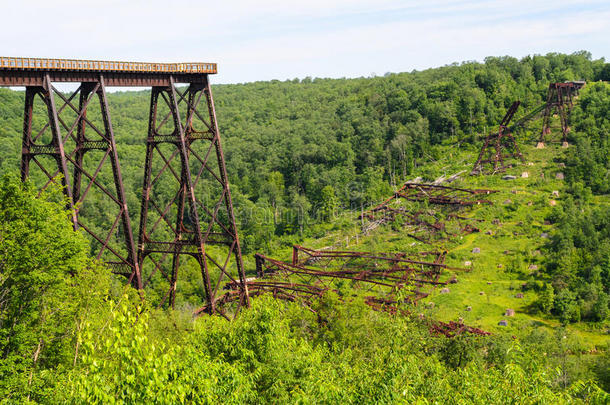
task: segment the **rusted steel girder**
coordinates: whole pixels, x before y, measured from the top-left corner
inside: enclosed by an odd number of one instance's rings
[[[410,295],[402,297],[400,301],[414,303],[429,294],[417,289],[425,285],[445,285],[451,281],[439,281],[440,272],[444,269],[466,270],[445,266],[444,261],[446,252],[423,252],[415,254],[393,253],[377,253],[315,250],[295,245],[293,256],[294,263],[284,262],[258,254],[255,257],[258,278],[246,280],[246,284],[250,295],[256,296],[268,293],[279,299],[291,301],[299,300],[311,309],[312,298],[321,296],[328,291],[337,291],[336,281],[354,281],[354,287],[365,289],[384,296],[379,300],[397,300],[391,295],[399,290],[410,292]],[[218,307],[240,300],[239,285],[230,281],[225,286],[226,293],[216,301]],[[203,306],[196,313],[209,312],[209,306]],[[298,252],[302,252],[307,259],[299,260]],[[375,300],[375,297],[367,297],[366,301]],[[415,289],[407,290],[409,286],[417,287]],[[312,267],[311,258],[316,267]],[[425,261],[429,256],[432,261]]]
[[[160,63],[62,59],[0,57],[0,86],[43,86],[47,75],[52,82],[95,82],[100,74],[104,75],[107,86],[170,86],[170,80],[181,83],[197,83],[204,84],[207,79],[207,75],[217,73],[217,65],[213,63]]]
[[[400,199],[413,202],[423,202],[434,205],[446,205],[459,207],[463,207],[484,204],[492,204],[490,200],[478,198],[479,195],[487,195],[498,192],[497,190],[483,189],[470,189],[420,183],[405,183],[401,188],[395,191],[393,195],[361,215],[361,217],[380,210],[385,210],[392,201]]]
[[[490,133],[486,138],[476,162],[471,172],[471,175],[480,174],[484,172],[486,164],[494,167],[488,172],[491,174],[504,171],[510,166],[505,164],[505,160],[511,158],[518,159],[524,162],[524,159],[512,133],[508,128],[509,124],[520,104],[520,101],[515,101],[508,110],[501,122],[498,131],[494,133]]]
[[[426,319],[424,315],[420,313],[419,318],[427,324],[430,334],[439,336],[443,336],[447,338],[452,338],[467,333],[479,336],[488,336],[492,334],[479,328],[466,325],[462,322],[458,322],[452,321],[446,322],[430,319]],[[393,315],[399,314],[403,316],[408,316],[412,315],[412,312],[399,307],[398,301],[390,299],[386,299],[375,297],[366,297],[365,303],[375,311],[386,312]]]
[[[401,301],[415,302],[428,295],[418,289],[427,286],[445,285],[456,280],[439,281],[439,276],[444,269],[459,270],[468,270],[446,266],[444,262],[446,252],[392,253],[378,253],[347,251],[317,250],[294,245],[291,263],[279,261],[259,254],[255,255],[258,281],[277,280],[304,285],[310,285],[328,290],[336,288],[336,282],[352,281],[355,288],[376,293],[377,298],[394,300],[393,295],[399,291],[403,291]],[[403,295],[406,291],[410,295]]]
[[[454,213],[450,213],[445,216],[443,220],[439,219],[439,214],[433,210],[417,210],[409,211],[409,208],[401,207],[382,206],[373,211],[369,211],[363,214],[360,218],[366,218],[372,224],[380,225],[393,222],[400,218],[404,219],[403,227],[406,229],[406,235],[426,244],[433,244],[433,242],[457,236],[460,234],[468,234],[481,231],[472,223],[477,222],[483,222],[483,220],[461,216]],[[457,222],[457,227],[453,225],[453,221]]]
[[[341,251],[324,249],[319,250],[293,245],[292,265],[314,265],[328,271],[342,271],[346,269],[362,271],[373,269],[383,277],[387,277],[397,271],[405,271],[400,281],[396,283],[395,289],[399,289],[407,285],[415,285],[421,288],[424,284],[435,285],[445,285],[456,280],[438,281],[443,270],[470,271],[470,269],[450,266],[445,264],[446,251],[430,251],[389,253],[381,252],[377,253],[354,251]]]
[[[444,264],[444,253],[438,253],[439,261],[429,262],[404,258],[399,254],[369,254],[362,252],[347,252],[315,251],[307,260],[294,264],[281,261],[258,254],[255,255],[257,266],[257,276],[260,278],[279,275],[283,277],[295,275],[305,283],[317,283],[328,286],[332,279],[347,279],[357,282],[369,283],[378,286],[389,287],[392,291],[396,291],[407,285],[415,285],[419,287],[425,284],[438,285],[446,285],[448,281],[442,282],[438,281],[442,269],[450,268]],[[461,270],[457,268],[450,269]]]
[[[313,299],[320,298],[329,291],[340,292],[336,289],[315,285],[285,281],[279,281],[272,279],[266,278],[262,279],[246,281],[250,297],[259,296],[266,294],[270,295],[275,299],[292,302],[300,302],[306,308],[315,313]],[[408,311],[401,309],[400,312],[397,308],[398,300],[390,298],[383,298],[371,296],[366,296],[364,302],[374,310],[385,311],[394,314],[399,312],[402,314],[408,314]],[[228,290],[224,295],[217,300],[217,305],[220,306],[234,303],[240,299],[235,285],[227,284],[224,290]],[[427,297],[427,293],[416,291],[414,295],[402,300],[414,304],[421,299]],[[208,308],[205,306],[195,312],[196,315],[207,312]],[[341,300],[345,299],[340,297]]]
[[[398,267],[392,270],[362,269],[358,268],[354,269],[324,270],[300,264],[294,265],[262,255],[256,253],[255,257],[258,277],[280,277],[283,279],[293,276],[304,284],[317,285],[327,288],[331,288],[333,282],[340,279],[351,280],[368,284],[372,287],[385,287],[392,291],[398,282],[410,276],[413,270],[407,267]]]
[[[392,203],[397,203],[399,200],[393,199],[386,205],[378,206],[362,214],[358,219],[367,219],[369,222],[363,230],[365,233],[377,226],[393,222],[399,218],[404,221],[402,225],[406,231],[406,235],[415,239],[423,243],[432,244],[433,239],[437,239],[441,234],[448,233],[446,229],[446,224],[438,219],[435,212],[431,210],[420,210],[414,207],[404,207],[400,206],[392,207]]]
[[[109,72],[103,73],[106,80],[106,86],[111,87],[137,87],[170,86],[170,76],[177,83],[199,83],[203,84],[205,81],[205,75],[200,74],[162,73],[136,72]],[[91,82],[96,80],[100,73],[95,71],[84,72],[74,71],[61,72],[19,71],[9,71],[0,69],[0,86],[44,86],[45,76],[49,75],[51,82],[58,83],[72,83]]]
[[[131,284],[138,289],[142,287],[141,278],[118,158],[105,89],[105,77],[99,73],[92,81],[82,83],[70,96],[66,96],[53,87],[50,75],[45,74],[42,86],[26,86],[21,168],[22,181],[31,177],[32,162],[41,172],[32,180],[40,186],[41,192],[60,178],[71,216],[74,229],[83,229],[91,238],[92,248],[97,258],[106,261],[114,271],[129,278]],[[42,101],[47,112],[45,120],[34,119],[34,107],[36,99]],[[102,184],[101,176],[112,177],[115,190]],[[56,96],[63,102],[56,108]],[[95,201],[90,197],[93,193],[96,197]],[[104,207],[93,205],[104,203]],[[89,113],[95,113],[94,119]]]
[[[433,285],[444,285],[452,281],[438,282],[439,273],[444,269],[463,270],[469,269],[450,267],[444,263],[446,252],[433,251],[410,253],[378,253],[351,251],[318,250],[294,245],[291,263],[279,261],[259,254],[255,255],[258,278],[246,280],[250,296],[269,294],[276,299],[293,302],[299,302],[315,313],[313,298],[321,298],[328,291],[339,292],[334,283],[345,279],[386,287],[386,295],[364,296],[364,303],[374,310],[407,316],[411,315],[410,311],[400,307],[401,303],[415,304],[430,294],[416,289],[411,291],[411,296],[397,298],[393,293],[409,284],[420,286],[426,283]],[[480,329],[453,322],[447,323],[433,320],[427,322],[430,333],[443,335],[450,338],[463,333],[482,335],[491,334]],[[224,288],[227,292],[216,301],[219,306],[232,303],[239,300],[239,287],[232,283],[227,283]],[[208,312],[208,307],[202,307],[196,313]],[[391,288],[389,295],[387,287]]]
[[[416,183],[405,183],[399,190],[395,192],[395,196],[409,201],[422,202],[426,202],[429,204],[443,205],[466,206],[485,204],[492,204],[489,200],[478,198],[479,195],[487,195],[498,192],[497,190],[481,189],[469,189],[430,184]]]
[[[248,304],[248,294],[236,224],[210,84],[193,83],[181,91],[170,76],[170,86],[152,87],[143,190],[141,207],[138,252],[138,260],[141,267],[147,258],[154,266],[143,275],[143,285],[164,292],[160,304],[168,303],[172,308],[175,304],[180,258],[185,255],[193,258],[202,273],[206,312],[213,313],[225,310],[216,306],[220,287],[228,281],[239,287],[239,300],[233,314],[237,313],[240,307]],[[209,245],[217,246],[214,250]]]
[[[386,312],[393,315],[399,314],[405,316],[410,315],[410,311],[400,308],[399,305],[400,304],[398,300],[390,298],[384,298],[371,296],[367,296],[364,301],[370,308],[376,311],[382,312]],[[422,292],[418,292],[412,297],[411,297],[409,302],[415,304],[420,300],[428,296],[429,294]]]
[[[260,296],[264,294],[270,294],[276,299],[293,302],[299,301],[303,303],[305,307],[313,311],[311,308],[313,303],[312,299],[322,297],[329,289],[324,287],[287,281],[280,281],[269,279],[262,279],[260,280],[250,280],[246,281],[248,292],[250,297]],[[240,300],[239,286],[232,283],[227,283],[223,289],[228,291],[216,300],[216,308],[231,305]],[[196,315],[210,311],[207,305],[198,309],[195,313]]]
[[[491,333],[475,327],[468,326],[460,322],[451,321],[447,322],[437,321],[430,321],[429,324],[430,324],[429,329],[431,334],[440,335],[450,338],[467,333],[468,333],[480,336],[487,336],[491,335]]]
[[[431,267],[439,271],[443,268],[451,268],[443,263],[444,262],[447,251],[428,251],[412,253],[403,252],[395,253],[376,253],[356,251],[343,251],[324,249],[314,249],[308,248],[298,245],[293,245],[292,265],[304,264],[305,265],[314,264],[320,267],[328,268],[335,264],[336,267],[345,268],[369,268],[373,267],[379,269],[383,266],[393,270],[397,265],[408,264],[415,266],[426,266]],[[429,257],[433,261],[427,260],[423,260]],[[335,263],[342,260],[342,263],[337,264]]]

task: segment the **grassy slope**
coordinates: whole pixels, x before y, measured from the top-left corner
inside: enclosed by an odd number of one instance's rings
[[[457,150],[453,147],[442,147],[442,158],[421,168],[422,172],[432,175],[451,174],[466,170],[457,184],[474,188],[479,187],[500,190],[488,198],[495,203],[491,206],[479,206],[467,215],[486,220],[479,224],[481,231],[438,245],[448,251],[447,265],[463,267],[466,260],[472,262],[472,270],[468,272],[457,272],[458,284],[449,284],[450,294],[440,294],[440,288],[431,291],[431,295],[420,303],[417,310],[439,320],[456,320],[461,317],[466,323],[493,332],[502,329],[518,336],[530,327],[552,328],[560,325],[558,320],[538,312],[532,305],[537,300],[537,294],[534,290],[522,291],[522,284],[542,277],[537,271],[528,269],[531,264],[541,267],[545,265],[545,256],[536,252],[548,241],[540,234],[552,232],[552,225],[544,225],[545,217],[553,210],[549,201],[554,200],[560,205],[564,194],[564,182],[555,178],[555,174],[561,171],[558,161],[565,150],[556,144],[547,145],[546,149],[536,149],[530,141],[521,147],[527,163],[516,165],[505,173],[517,176],[516,180],[501,180],[502,174],[472,177],[468,175],[478,151]],[[379,228],[368,235],[355,237],[359,232],[359,223],[354,219],[358,213],[349,213],[337,220],[334,229],[322,230],[317,237],[304,241],[302,245],[319,248],[339,243],[339,248],[368,251],[430,250],[430,246],[415,241],[400,232],[392,231],[389,226]],[[583,339],[586,345],[600,346],[608,343],[608,337],[599,330],[581,322],[567,327]],[[277,252],[273,256],[288,260],[291,251],[287,248]],[[610,199],[606,196],[597,197],[597,203],[610,206]],[[504,317],[504,311],[509,308],[515,309],[515,317]],[[509,320],[509,327],[497,326],[501,319]],[[471,253],[474,247],[480,247],[480,254]],[[528,171],[529,178],[520,178],[523,171]],[[500,219],[501,226],[492,223],[492,219]],[[514,297],[520,291],[525,295],[522,299]],[[559,191],[559,197],[552,197],[553,190]],[[523,259],[519,264],[513,260],[519,256]],[[426,302],[435,302],[432,309]]]

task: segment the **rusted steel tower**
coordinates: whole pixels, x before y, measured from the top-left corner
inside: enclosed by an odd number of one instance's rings
[[[167,300],[172,307],[175,301],[180,255],[187,255],[195,260],[201,271],[209,312],[216,312],[215,301],[222,282],[229,282],[243,286],[241,306],[247,302],[247,293],[244,282],[244,271],[224,159],[216,118],[212,94],[207,78],[203,83],[192,83],[183,90],[177,88],[171,76],[169,86],[156,86],[152,88],[140,222],[138,250],[139,264],[144,268],[143,263],[148,258],[154,265],[153,270],[144,277],[144,286],[155,282],[155,276],[158,271],[169,284],[166,296],[161,300]],[[216,257],[206,250],[209,245],[225,246],[216,252]],[[166,193],[167,185],[173,183],[177,186],[171,194]],[[171,269],[162,265],[171,256]]]
[[[216,297],[222,284],[228,281],[239,290],[238,306],[249,304],[241,253],[225,164],[208,75],[216,73],[216,65],[209,63],[169,64],[0,57],[0,86],[26,86],[21,172],[23,181],[29,178],[42,189],[59,182],[67,199],[74,228],[83,230],[90,235],[94,253],[117,273],[126,276],[134,287],[140,289],[149,287],[160,303],[175,304],[180,256],[189,255],[202,274],[204,303],[209,313],[216,313]],[[106,86],[152,87],[138,241],[136,246],[128,210],[106,92]],[[79,83],[77,90],[67,95],[53,86],[57,83]],[[181,90],[176,83],[183,83],[188,86]]]
[[[564,83],[550,83],[548,91],[546,105],[543,114],[543,123],[540,138],[537,147],[540,148],[544,147],[545,137],[551,133],[550,117],[555,113],[559,116],[562,135],[562,143],[564,147],[567,146],[567,135],[570,131],[569,122],[569,118],[573,105],[573,97],[578,90],[577,85],[573,82],[568,82]]]
[[[524,161],[522,154],[508,125],[519,107],[521,101],[515,101],[508,110],[501,122],[497,132],[491,133],[487,136],[481,150],[477,160],[471,172],[472,175],[484,173],[486,165],[491,165],[490,173],[494,173],[503,171],[508,167],[505,163],[506,160],[512,158]]]

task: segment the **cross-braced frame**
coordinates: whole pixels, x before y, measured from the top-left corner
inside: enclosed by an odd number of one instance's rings
[[[82,82],[76,90],[69,95],[64,94],[53,86],[50,77],[45,75],[41,86],[26,86],[21,168],[22,181],[30,178],[42,191],[60,179],[66,201],[69,208],[74,229],[82,229],[90,236],[92,251],[96,258],[107,262],[115,272],[127,276],[134,287],[141,288],[141,279],[119,163],[115,139],[108,107],[103,75],[98,75],[94,81]],[[60,100],[59,109],[56,104],[56,99]],[[39,101],[43,108],[36,108]],[[110,188],[104,184],[114,184]]]
[[[477,159],[471,172],[472,175],[481,174],[485,171],[487,166],[491,166],[491,169],[487,171],[491,174],[505,171],[510,165],[506,162],[510,159],[519,160],[524,163],[524,158],[508,125],[519,107],[521,101],[515,101],[508,110],[500,124],[497,132],[491,133],[487,136]]]
[[[208,82],[201,84],[193,83],[184,89],[177,88],[171,78],[169,86],[156,86],[152,88],[139,232],[138,257],[140,266],[146,270],[143,275],[143,285],[159,292],[158,303],[174,306],[176,302],[176,295],[181,256],[192,257],[191,267],[199,268],[202,277],[203,295],[207,312],[214,313],[219,311],[228,317],[236,313],[240,306],[248,304],[248,295],[239,241],[223,153],[221,146],[211,89]],[[216,301],[222,286],[227,283],[239,286],[239,297],[236,308],[229,313],[224,309],[217,309]],[[153,266],[144,266],[145,261],[151,261]]]
[[[567,136],[570,131],[569,120],[570,115],[573,105],[573,97],[578,89],[573,82],[567,82],[565,83],[550,83],[548,91],[546,105],[543,114],[543,122],[538,147],[543,147],[547,136],[551,134],[552,127],[551,124],[551,118],[554,112],[559,116],[562,135],[562,144],[567,147]]]

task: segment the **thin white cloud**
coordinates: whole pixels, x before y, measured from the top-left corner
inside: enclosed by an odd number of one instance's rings
[[[352,28],[329,33],[312,33],[305,38],[295,35],[272,39],[251,40],[219,55],[220,60],[226,60],[224,66],[232,71],[245,67],[252,67],[260,78],[270,79],[269,71],[275,65],[294,66],[294,71],[279,78],[308,75],[317,76],[351,76],[366,75],[371,72],[383,73],[389,70],[401,71],[422,68],[464,60],[480,59],[488,55],[511,54],[519,56],[535,52],[564,51],[568,49],[579,50],[587,47],[587,42],[581,41],[584,36],[602,36],[607,30],[610,15],[610,11],[599,13],[583,12],[570,14],[553,20],[518,21],[502,24],[480,22],[476,15],[457,22],[450,17],[412,22],[400,22]]]

